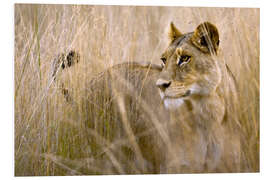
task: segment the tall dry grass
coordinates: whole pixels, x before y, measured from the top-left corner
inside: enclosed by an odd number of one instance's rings
[[[190,32],[200,23],[204,21],[210,21],[218,27],[221,39],[220,48],[220,58],[225,59],[235,75],[239,89],[238,112],[240,121],[241,147],[241,172],[259,172],[259,54],[259,9],[223,8],[156,7],[114,6],[46,5],[15,4],[15,11],[15,118],[15,176],[32,175],[70,175],[91,174],[148,173],[142,168],[137,168],[144,166],[142,153],[132,133],[127,133],[126,137],[112,142],[110,135],[102,136],[92,130],[85,133],[87,114],[86,110],[66,103],[57,84],[50,75],[52,62],[58,53],[74,49],[80,53],[81,57],[80,63],[59,75],[64,79],[66,85],[75,92],[74,96],[78,104],[83,104],[83,99],[85,84],[100,72],[115,64],[130,61],[159,63],[160,55],[168,45],[167,38],[168,25],[172,21],[184,32]],[[123,132],[130,132],[129,117],[135,118],[138,114],[129,114],[121,97],[116,105],[121,111]],[[169,140],[158,121],[152,121],[159,135],[165,142]],[[133,155],[129,148],[124,148],[117,154],[115,149],[124,144],[129,144],[135,150]],[[114,132],[116,126],[108,121],[104,121],[107,132]],[[137,159],[129,158],[130,154]],[[165,173],[160,167],[160,173]],[[156,119],[151,116],[147,118]],[[108,115],[108,119],[113,117]]]

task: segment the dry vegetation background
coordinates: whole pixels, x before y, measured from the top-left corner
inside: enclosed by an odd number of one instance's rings
[[[86,81],[105,69],[115,64],[128,61],[151,61],[156,64],[160,63],[160,55],[168,45],[167,36],[167,30],[171,20],[183,32],[193,31],[197,25],[204,21],[210,21],[218,27],[220,34],[220,57],[226,60],[236,77],[239,89],[241,133],[243,163],[241,167],[241,172],[252,171],[259,171],[259,38],[259,9],[221,8],[150,7],[120,6],[94,6],[60,5],[45,5],[15,4],[15,142],[15,176],[30,175],[63,175],[86,174],[103,174],[120,173],[121,167],[105,169],[94,165],[95,160],[90,156],[89,147],[81,130],[80,115],[66,104],[62,95],[50,77],[52,60],[59,52],[66,52],[71,49],[77,50],[81,55],[81,60],[77,67],[71,68],[65,75],[71,87],[76,87],[79,92],[82,82]]]

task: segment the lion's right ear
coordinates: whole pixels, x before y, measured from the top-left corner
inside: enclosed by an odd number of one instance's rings
[[[178,37],[182,36],[182,33],[177,29],[173,23],[172,21],[170,24],[170,28],[168,34],[169,38],[171,42],[178,38]]]
[[[217,29],[215,25],[214,25],[209,22],[205,22],[201,24],[200,24],[195,30],[191,39],[191,42],[198,48],[202,51],[206,53],[217,54],[218,49],[219,45],[219,34]]]

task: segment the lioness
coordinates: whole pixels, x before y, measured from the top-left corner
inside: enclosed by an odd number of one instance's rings
[[[204,22],[197,27],[194,32],[183,34],[177,29],[173,23],[170,24],[169,38],[170,42],[169,46],[161,57],[162,62],[164,67],[156,83],[165,107],[171,110],[171,124],[168,128],[171,135],[173,155],[169,162],[176,171],[186,172],[187,171],[195,172],[222,171],[227,168],[228,171],[239,171],[240,149],[239,143],[239,138],[236,132],[237,124],[235,108],[235,104],[237,96],[234,78],[226,63],[222,62],[217,56],[220,42],[217,28],[212,24],[208,22]]]
[[[82,118],[86,119],[85,129],[93,157],[102,157],[95,161],[95,166],[103,168],[116,168],[117,173],[176,173],[199,172],[239,172],[240,150],[234,104],[236,97],[236,90],[232,74],[226,64],[218,59],[219,35],[217,28],[208,21],[199,25],[194,32],[183,34],[171,23],[169,33],[169,46],[161,56],[162,66],[132,62],[115,65],[88,82],[83,83],[84,89],[81,99],[77,99]],[[64,91],[64,95],[67,96],[68,91]]]
[[[91,156],[96,157],[95,166],[101,169],[114,169],[118,166],[117,173],[123,174],[146,173],[158,173],[165,172],[165,165],[161,167],[165,160],[164,153],[161,153],[165,143],[161,139],[162,133],[166,134],[161,121],[165,116],[164,109],[155,83],[161,70],[161,66],[149,63],[128,62],[113,66],[86,82],[81,82],[81,87],[79,92],[75,92],[71,89],[67,88],[61,78],[56,76],[57,83],[68,104],[71,104],[75,111],[78,111],[81,116],[77,119],[85,119],[83,128],[90,146]],[[66,70],[66,68],[62,68],[61,63],[58,63],[59,70]],[[91,174],[96,172],[87,171],[86,173]],[[117,166],[117,161],[122,162]]]

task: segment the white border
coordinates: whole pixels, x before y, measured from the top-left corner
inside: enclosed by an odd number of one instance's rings
[[[260,125],[261,129],[261,155],[260,153],[261,164],[260,173],[234,174],[209,174],[177,175],[169,175],[133,176],[90,176],[76,177],[80,179],[97,178],[110,178],[124,179],[128,178],[132,179],[143,178],[149,178],[162,179],[167,178],[180,179],[178,178],[189,179],[220,179],[236,178],[245,179],[269,179],[270,171],[269,165],[270,161],[269,135],[270,129],[269,109],[268,105],[270,100],[269,96],[270,90],[269,88],[270,66],[269,47],[269,34],[270,30],[269,25],[270,9],[266,0],[184,0],[153,0],[149,1],[143,0],[130,1],[126,0],[75,0],[9,0],[1,3],[0,11],[1,15],[1,52],[0,68],[1,96],[1,104],[0,108],[1,116],[0,133],[1,143],[0,152],[1,150],[0,167],[1,176],[4,179],[14,179],[14,134],[14,101],[14,72],[13,68],[14,32],[13,21],[14,13],[14,3],[31,3],[54,4],[94,4],[117,5],[149,5],[182,6],[213,7],[259,7],[261,12],[261,29],[260,38],[261,36],[260,49],[261,55],[260,60],[261,66],[260,73],[261,77],[260,82],[261,86],[260,101],[260,106],[261,112],[260,117],[261,121]],[[50,178],[51,179],[76,179],[73,177],[44,177],[44,179]]]
[[[158,6],[187,6],[192,7],[190,6],[210,7],[258,7],[261,3],[261,1],[255,0],[180,0],[165,0],[167,1],[161,0],[147,0],[149,1],[143,0],[91,0],[40,0],[18,0],[14,2],[21,3],[28,3],[59,4],[86,4],[107,5],[140,5],[149,6],[153,5]]]

